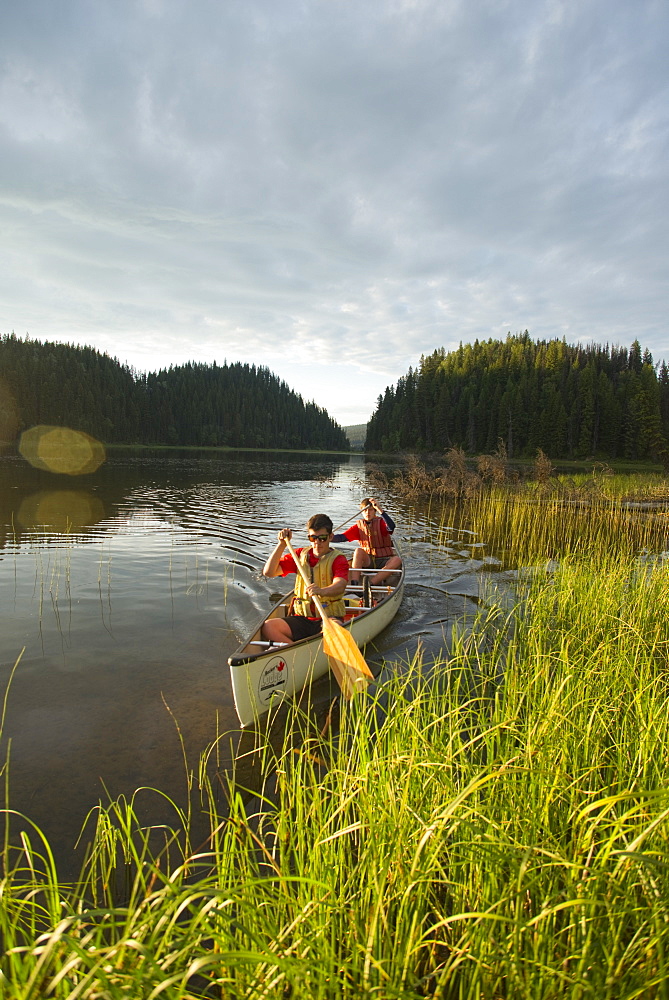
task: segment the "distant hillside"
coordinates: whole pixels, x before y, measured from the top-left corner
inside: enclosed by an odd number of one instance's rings
[[[356,425],[350,425],[343,428],[346,434],[352,448],[356,449],[360,449],[364,446],[367,430],[367,424],[360,424]]]
[[[87,432],[107,443],[127,443],[276,448],[296,448],[349,450],[349,441],[344,431],[324,410],[313,403],[307,403],[267,368],[240,364],[207,365],[191,363],[142,375],[95,349],[18,338],[12,334],[0,338],[0,440],[11,441],[25,428],[39,424],[64,425]]]
[[[669,456],[669,372],[664,361],[657,372],[651,354],[635,340],[629,350],[622,347],[569,345],[562,340],[534,341],[527,334],[463,345],[448,354],[443,348],[420,360],[419,366],[386,390],[368,424],[366,448],[390,451],[409,450],[442,450],[457,446],[470,453],[491,453],[501,441],[510,457],[535,456],[539,447],[552,458],[655,459],[666,463]]]

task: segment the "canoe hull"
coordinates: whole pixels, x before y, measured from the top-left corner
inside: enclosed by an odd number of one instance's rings
[[[323,651],[321,634],[261,655],[249,656],[245,646],[229,659],[233,692],[236,710],[242,727],[251,725],[262,715],[285,698],[292,698],[314,680],[325,674],[329,669],[329,661]],[[347,622],[345,627],[350,630],[358,646],[362,647],[373,639],[392,621],[402,601],[404,585],[403,573],[399,583],[383,597],[376,606]],[[283,615],[284,601],[276,606]],[[259,637],[262,621],[253,635]],[[275,616],[276,609],[270,615]]]

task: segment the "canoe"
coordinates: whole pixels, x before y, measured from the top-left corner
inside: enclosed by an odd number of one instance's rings
[[[329,669],[329,661],[323,651],[321,634],[268,650],[268,643],[262,640],[261,629],[265,621],[271,618],[287,616],[293,592],[276,603],[265,617],[259,621],[248,638],[229,659],[235,707],[242,727],[251,725],[261,716],[284,699],[293,697],[314,680],[325,674]],[[405,569],[404,565],[376,587],[369,584],[369,577],[376,574],[377,570],[362,570],[362,584],[348,586],[344,596],[347,607],[345,625],[350,631],[358,647],[362,647],[373,639],[392,621],[402,601]]]

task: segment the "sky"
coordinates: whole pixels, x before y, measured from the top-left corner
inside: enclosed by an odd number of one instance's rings
[[[21,0],[0,10],[0,333],[95,346],[142,372],[192,361],[266,365],[307,400],[314,400],[344,426],[368,421],[380,393],[437,348],[529,330],[533,338],[629,345],[636,338],[658,359],[669,359],[669,5],[666,0]]]

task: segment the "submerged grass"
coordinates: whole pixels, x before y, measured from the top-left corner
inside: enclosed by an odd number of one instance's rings
[[[0,994],[8,1000],[144,998],[386,998],[631,1000],[669,997],[669,570],[664,559],[637,555],[650,537],[633,535],[606,515],[569,528],[561,508],[550,528],[519,504],[503,509],[491,498],[471,512],[483,538],[501,517],[535,567],[521,577],[517,604],[510,612],[492,603],[466,632],[454,628],[450,660],[406,663],[374,696],[343,707],[339,729],[321,734],[298,712],[280,751],[258,736],[266,778],[261,794],[251,798],[229,778],[222,804],[213,747],[198,772],[202,808],[210,815],[211,837],[197,850],[188,842],[189,813],[176,811],[173,827],[146,829],[131,799],[98,810],[97,834],[79,884],[62,885],[47,843],[33,827],[14,848],[5,840],[0,905]],[[560,562],[537,570],[541,554]]]

